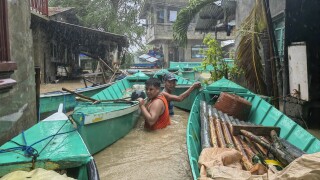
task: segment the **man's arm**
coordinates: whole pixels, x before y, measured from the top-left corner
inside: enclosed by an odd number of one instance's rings
[[[162,92],[162,94],[166,97],[167,101],[175,101],[180,102],[184,100],[185,98],[189,96],[192,91],[196,88],[200,88],[201,87],[201,83],[199,82],[197,82],[193,84],[190,88],[180,95],[179,96],[171,94],[166,92]]]
[[[156,123],[160,116],[163,112],[164,107],[164,103],[159,99],[155,99],[150,106],[149,112],[147,109],[144,104],[144,101],[139,100],[139,105],[141,109],[141,111],[147,123],[151,126]]]

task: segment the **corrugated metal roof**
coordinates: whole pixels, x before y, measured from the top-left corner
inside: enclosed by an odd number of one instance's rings
[[[234,18],[236,7],[236,1],[234,0],[222,0],[220,1],[216,1],[202,9],[199,13],[199,18],[198,16],[195,30],[198,31],[213,31],[217,30],[218,31],[223,30],[225,29],[223,23],[217,24],[219,21],[222,22],[224,18],[224,11],[225,9],[229,20]],[[231,20],[228,24],[231,26],[234,26],[234,24]]]
[[[223,8],[215,3],[213,3],[208,6],[204,7],[199,13],[199,17],[202,19],[215,19],[217,20],[223,18],[224,13],[223,12]]]
[[[48,12],[50,17],[51,16],[64,12],[68,11],[72,9],[74,9],[74,7],[48,7]]]
[[[94,41],[93,37],[97,38],[97,39],[114,41],[115,42],[124,47],[128,47],[129,43],[126,36],[121,35],[103,31],[73,24],[52,20],[50,22],[54,30],[58,32],[68,32],[68,34],[72,34],[74,36],[78,38],[88,39],[89,37],[89,40]],[[87,36],[84,34],[88,34],[93,36]]]

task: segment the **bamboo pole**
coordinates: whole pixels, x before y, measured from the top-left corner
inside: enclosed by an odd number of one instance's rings
[[[221,122],[223,123],[221,123],[223,130],[225,138],[227,145],[228,148],[234,148],[235,146],[232,140],[232,136],[230,132],[228,127],[227,126],[226,121],[222,112],[220,111],[218,111],[219,119],[221,119]]]
[[[217,117],[219,117],[218,115],[218,111],[217,113],[216,109],[213,109],[213,116],[215,120],[215,122],[217,133],[217,137],[219,145],[219,147],[227,148],[226,147],[225,137],[224,137],[222,128],[221,124],[221,120]]]
[[[209,124],[210,130],[211,142],[213,147],[218,147],[218,143],[217,139],[216,128],[214,122],[213,114],[212,110],[212,106],[211,105],[207,105],[208,115]]]
[[[201,143],[202,149],[206,148],[211,147],[211,143],[210,137],[208,131],[209,133],[209,128],[207,114],[207,106],[205,101],[200,101],[200,114],[201,132]]]

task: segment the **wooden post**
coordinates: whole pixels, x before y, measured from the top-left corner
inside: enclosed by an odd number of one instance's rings
[[[38,123],[40,120],[40,82],[41,84],[40,74],[41,70],[40,72],[40,67],[38,66],[33,67],[35,68],[35,76],[36,92],[36,110]]]

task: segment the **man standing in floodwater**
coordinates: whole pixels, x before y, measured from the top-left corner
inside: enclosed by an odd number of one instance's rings
[[[168,73],[164,75],[164,89],[162,93],[166,98],[168,102],[169,113],[170,115],[174,115],[173,106],[173,101],[181,102],[182,101],[187,97],[188,97],[193,90],[201,87],[201,83],[199,82],[195,82],[190,88],[180,95],[179,96],[175,95],[172,94],[176,86],[176,83],[177,79],[176,79],[174,74],[170,73]]]
[[[160,85],[161,83],[159,79],[155,78],[151,78],[147,80],[145,84],[146,92],[148,99],[147,103],[145,104],[144,98],[140,98],[136,99],[139,101],[139,106],[143,115],[145,119],[145,128],[149,130],[153,130],[160,129],[164,128],[171,124],[169,114],[168,106],[167,101],[163,94],[161,93],[160,89]]]

